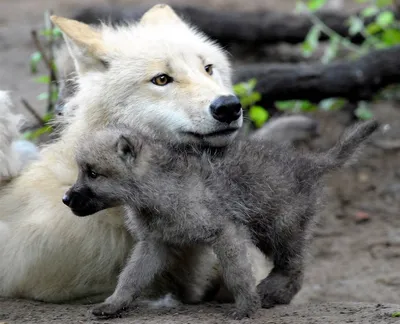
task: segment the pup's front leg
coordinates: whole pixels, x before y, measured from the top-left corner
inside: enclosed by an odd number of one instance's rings
[[[235,301],[236,309],[232,312],[231,316],[236,319],[241,319],[245,317],[252,317],[260,306],[260,299],[256,289],[256,281],[253,275],[252,268],[247,256],[247,232],[242,228],[240,229],[231,223],[221,234],[213,245],[213,249],[219,260],[222,268],[222,272],[225,283],[229,291],[233,294]]]
[[[117,286],[113,294],[105,300],[105,302],[93,308],[92,313],[97,316],[107,317],[115,315],[128,306],[140,295],[142,290],[148,286],[156,275],[163,270],[167,261],[167,250],[162,244],[158,244],[154,242],[144,240],[137,243],[131,256],[128,261],[119,278]]]

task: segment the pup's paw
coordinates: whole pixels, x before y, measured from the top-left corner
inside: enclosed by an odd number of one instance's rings
[[[125,308],[117,304],[109,303],[105,302],[95,306],[92,310],[92,314],[96,316],[97,317],[116,317],[120,315],[120,314],[124,309]]]
[[[301,288],[302,284],[302,276],[289,276],[283,275],[279,273],[272,273],[266,278],[258,285],[257,290],[260,296],[261,300],[262,308],[271,308],[277,305],[281,305],[290,304],[293,298]]]
[[[228,316],[236,320],[240,320],[244,318],[253,318],[258,309],[262,306],[261,305],[260,299],[258,295],[255,295],[250,297],[244,301],[243,302],[237,303],[236,308],[229,312]]]
[[[236,320],[241,320],[245,318],[253,318],[257,310],[258,309],[252,310],[244,310],[234,309],[230,311],[227,314],[228,317],[233,319]]]

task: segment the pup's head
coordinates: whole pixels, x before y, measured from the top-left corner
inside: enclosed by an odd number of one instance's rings
[[[144,125],[165,133],[178,143],[200,143],[215,146],[225,146],[233,140],[242,124],[242,110],[238,98],[233,94],[230,67],[227,57],[221,48],[202,34],[184,23],[168,5],[156,5],[144,14],[139,23],[116,28],[103,25],[97,28],[69,19],[53,16],[52,21],[62,30],[78,75],[79,90],[74,100],[87,110],[86,117],[89,123],[95,124],[113,122],[122,122],[135,127]]]
[[[74,214],[78,216],[85,216],[90,215],[105,209],[122,205],[129,199],[131,199],[135,192],[135,185],[141,178],[146,169],[148,148],[140,137],[133,137],[129,131],[123,131],[112,128],[108,128],[90,135],[83,139],[78,146],[76,152],[76,160],[79,170],[78,178],[74,185],[67,191],[62,200],[64,204],[71,208]]]

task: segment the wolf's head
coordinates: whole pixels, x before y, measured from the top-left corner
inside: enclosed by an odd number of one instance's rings
[[[219,46],[182,21],[168,5],[157,5],[146,12],[138,23],[117,27],[102,26],[97,28],[69,19],[53,16],[52,21],[62,30],[78,75],[78,91],[71,104],[79,106],[79,110],[84,107],[85,120],[90,124],[126,123],[136,128],[143,125],[167,134],[178,142],[197,142],[214,146],[226,146],[235,137],[242,124],[242,110],[238,98],[233,95],[229,62],[226,55]]]

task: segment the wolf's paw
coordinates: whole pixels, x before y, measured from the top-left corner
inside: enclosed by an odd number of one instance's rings
[[[109,303],[105,302],[96,306],[92,309],[92,314],[96,316],[97,317],[116,317],[120,316],[120,314],[124,309],[125,308],[117,304]]]

